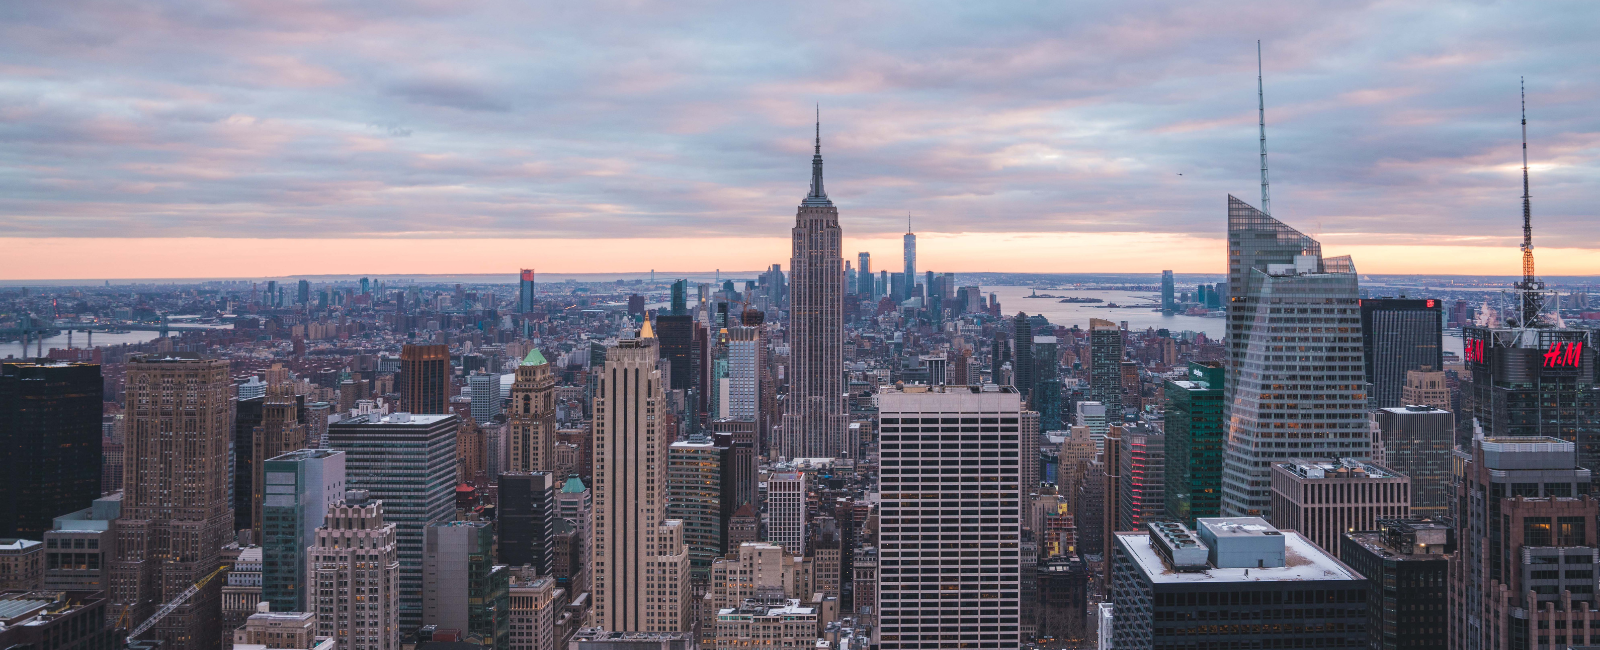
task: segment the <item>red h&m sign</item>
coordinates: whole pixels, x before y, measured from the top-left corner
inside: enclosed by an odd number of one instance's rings
[[[1468,362],[1479,363],[1485,363],[1485,341],[1481,339],[1467,339],[1464,344],[1464,356]]]
[[[1577,367],[1581,363],[1583,342],[1553,342],[1544,356],[1544,367],[1550,368],[1559,367]]]

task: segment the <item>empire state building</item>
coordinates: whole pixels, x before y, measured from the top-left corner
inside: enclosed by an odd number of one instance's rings
[[[790,294],[791,373],[785,411],[775,445],[777,454],[791,458],[834,458],[855,456],[846,441],[847,417],[844,410],[842,358],[843,338],[842,294],[843,280],[842,238],[837,209],[824,192],[819,121],[814,155],[810,192],[800,204],[792,234]]]

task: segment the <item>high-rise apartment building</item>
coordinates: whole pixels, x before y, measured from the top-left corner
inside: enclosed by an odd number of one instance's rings
[[[864,298],[876,298],[874,276],[871,269],[871,258],[869,252],[859,252],[858,257],[858,269],[856,293]]]
[[[1165,515],[1166,468],[1165,447],[1165,435],[1148,429],[1127,429],[1120,438],[1120,480],[1117,530],[1135,530]]]
[[[1406,372],[1406,378],[1401,394],[1401,404],[1405,406],[1420,405],[1447,410],[1451,409],[1450,389],[1444,371],[1436,371],[1411,370]]]
[[[278,612],[305,612],[313,604],[306,599],[313,589],[308,586],[306,549],[316,543],[316,529],[324,523],[327,509],[345,496],[345,454],[339,450],[305,449],[291,452],[266,460],[263,464],[265,483],[261,545],[263,555],[262,580],[262,597]]]
[[[1457,456],[1454,520],[1459,551],[1452,563],[1448,629],[1450,648],[1464,650],[1559,647],[1600,642],[1600,632],[1587,623],[1597,609],[1596,592],[1600,584],[1600,543],[1595,526],[1600,504],[1589,492],[1592,470],[1581,467],[1575,443],[1543,436],[1479,437],[1473,439],[1470,453]]]
[[[507,648],[509,640],[509,567],[494,563],[495,533],[490,521],[450,521],[430,523],[425,532],[424,555],[423,624],[462,631],[467,638],[487,647]]]
[[[262,536],[265,488],[264,475],[264,461],[306,447],[307,433],[300,410],[301,398],[296,396],[288,369],[274,363],[267,371],[267,386],[261,406],[260,423],[252,429],[252,483],[248,486],[234,486],[236,490],[249,489],[252,493],[251,505],[252,529],[257,539]]]
[[[1021,502],[1019,443],[1020,396],[1011,388],[953,386],[880,392],[882,456],[879,588],[881,647],[887,650],[930,647],[1018,647],[1021,580],[1019,567]],[[940,572],[939,582],[923,582],[924,573]]]
[[[87,508],[101,495],[102,449],[101,419],[103,385],[100,365],[82,363],[26,362],[0,364],[0,495],[0,537],[21,537],[39,540],[56,517]]]
[[[353,490],[365,490],[371,499],[383,501],[384,520],[395,524],[399,563],[399,615],[402,633],[412,631],[421,625],[423,583],[422,568],[424,532],[428,523],[451,520],[454,516],[457,463],[455,455],[459,418],[454,415],[396,413],[385,416],[378,414],[363,415],[330,424],[328,434],[331,448],[346,453],[346,485]]]
[[[551,472],[514,472],[501,475],[498,490],[497,518],[499,537],[499,563],[515,567],[530,566],[541,575],[551,575],[554,565],[552,546],[556,519],[561,515],[557,511],[557,481]]]
[[[1384,456],[1384,465],[1409,478],[1411,487],[1410,510],[1412,516],[1440,520],[1449,516],[1455,433],[1454,415],[1451,411],[1425,406],[1379,409],[1375,414]]]
[[[1407,372],[1417,370],[1441,371],[1443,367],[1442,348],[1442,301],[1432,299],[1370,298],[1359,300],[1364,362],[1366,380],[1371,386],[1373,404],[1379,408],[1405,406],[1401,398]]]
[[[656,341],[648,321],[638,338],[624,339],[608,349],[594,400],[593,440],[594,494],[590,552],[593,601],[591,623],[615,631],[669,632],[687,629],[689,563],[682,522],[665,518],[668,506],[668,449],[674,434],[663,426],[667,409]]]
[[[508,419],[508,440],[509,470],[515,472],[553,471],[555,467],[555,439],[556,419],[554,391],[555,378],[550,365],[536,347],[529,351],[517,368],[515,381],[511,389]]]
[[[1190,526],[1197,517],[1220,517],[1221,492],[1225,431],[1223,394],[1224,370],[1219,362],[1190,362],[1184,379],[1169,380],[1163,389],[1167,402],[1164,417],[1166,451],[1165,456],[1165,509],[1168,515]]]
[[[1089,399],[1103,404],[1108,422],[1119,424],[1124,420],[1121,368],[1124,351],[1122,332],[1118,324],[1102,319],[1090,319],[1090,384]]]
[[[844,410],[843,357],[843,321],[841,288],[841,232],[837,209],[824,192],[819,124],[810,191],[799,207],[792,233],[789,390],[775,454],[795,458],[833,458],[850,456],[845,437],[848,417]]]
[[[1264,648],[1367,648],[1368,637],[1361,622],[1366,618],[1368,580],[1295,532],[1276,529],[1258,517],[1199,519],[1196,531],[1173,522],[1151,523],[1144,532],[1115,532],[1116,551],[1112,561],[1112,613],[1110,646],[1120,650],[1152,650],[1175,647],[1218,648],[1247,644]]]
[[[535,271],[531,269],[522,269],[520,273],[518,311],[522,313],[528,313],[534,311],[536,300]]]
[[[1033,355],[1033,336],[1032,325],[1026,313],[1020,311],[1013,321],[1014,339],[1014,383],[1025,405],[1029,403],[1034,386],[1035,369]]]
[[[468,385],[471,395],[471,416],[477,422],[482,423],[487,422],[502,413],[503,399],[501,395],[501,374],[479,371],[468,376]]]
[[[1342,550],[1341,535],[1350,530],[1375,531],[1379,519],[1406,518],[1410,516],[1410,479],[1381,466],[1352,459],[1343,459],[1336,462],[1301,460],[1274,463],[1272,470],[1272,501],[1273,523],[1280,528],[1296,530],[1326,552],[1338,558]]]
[[[709,571],[712,560],[723,555],[726,548],[726,518],[731,515],[731,494],[725,495],[724,487],[729,487],[724,465],[730,460],[731,450],[717,445],[710,437],[695,433],[689,439],[671,443],[668,452],[668,518],[683,521],[684,541],[688,548],[691,572],[704,576]]]
[[[417,345],[407,344],[402,346],[400,379],[402,408],[409,413],[432,415],[448,413],[450,365],[450,354],[448,345]]]
[[[111,592],[114,610],[128,608],[129,620],[144,621],[161,604],[170,601],[221,565],[221,547],[232,538],[233,511],[228,492],[229,442],[229,362],[176,354],[129,358],[126,369],[126,466],[121,517],[116,521],[117,553],[112,565]],[[171,650],[208,650],[220,643],[220,581],[214,581],[161,619],[144,637],[162,640]]]
[[[805,556],[805,546],[807,526],[807,475],[801,472],[777,472],[769,476],[767,481],[768,541],[781,546],[789,553],[797,557]]]
[[[1229,274],[1228,331],[1229,361],[1225,391],[1228,431],[1223,480],[1223,514],[1230,516],[1259,515],[1271,519],[1270,463],[1293,458],[1369,458],[1370,448],[1356,271],[1349,257],[1323,258],[1319,243],[1239,200],[1229,196]]]
[[[1441,650],[1448,646],[1449,562],[1456,549],[1453,529],[1444,523],[1414,519],[1379,519],[1376,531],[1344,533],[1340,556],[1342,561],[1368,579],[1366,629],[1371,650]]]
[[[385,503],[372,499],[366,490],[349,490],[341,500],[328,509],[322,526],[317,528],[314,545],[306,550],[308,584],[313,586],[318,635],[336,639],[338,650],[396,650],[400,647],[399,592],[399,558],[397,525],[385,521]]]

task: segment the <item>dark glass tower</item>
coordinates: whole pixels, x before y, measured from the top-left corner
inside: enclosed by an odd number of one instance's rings
[[[1015,385],[1022,397],[1025,404],[1029,403],[1033,391],[1035,372],[1033,357],[1033,338],[1032,325],[1026,313],[1019,312],[1014,320],[1015,362],[1013,366],[1015,377]]]
[[[1101,319],[1090,319],[1090,326],[1090,400],[1102,403],[1105,407],[1107,421],[1115,425],[1120,424],[1125,416],[1123,409],[1121,366],[1124,348],[1121,329],[1116,323]]]
[[[408,412],[415,414],[448,414],[448,402],[450,362],[449,348],[445,345],[408,345],[403,345],[401,354],[402,406]]]
[[[694,338],[695,326],[692,316],[685,313],[681,315],[670,315],[656,316],[655,331],[659,342],[660,356],[670,361],[670,374],[668,388],[675,390],[687,390],[697,387],[694,359]]]
[[[47,363],[7,363],[0,366],[0,469],[0,495],[0,537],[41,540],[44,532],[53,529],[53,518],[87,508],[100,495],[102,458],[101,417],[103,383],[99,364]]]
[[[1440,301],[1428,299],[1380,298],[1360,300],[1365,374],[1372,391],[1373,402],[1377,408],[1400,407],[1406,372],[1410,370],[1442,370],[1442,310]]]
[[[1168,381],[1164,389],[1167,402],[1165,412],[1166,514],[1191,526],[1198,517],[1220,517],[1221,489],[1225,438],[1223,388],[1225,372],[1220,362],[1190,362],[1185,379]]]
[[[500,475],[498,509],[499,563],[515,567],[531,564],[540,575],[551,575],[554,555],[550,546],[554,534],[555,518],[555,496],[558,486],[554,476],[548,472],[520,472]]]

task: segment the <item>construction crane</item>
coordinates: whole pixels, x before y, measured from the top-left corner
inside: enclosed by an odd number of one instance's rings
[[[171,601],[162,606],[157,612],[129,633],[126,638],[131,640],[146,632],[163,618],[192,597],[210,581],[231,568],[229,564],[224,564],[192,585]]]

